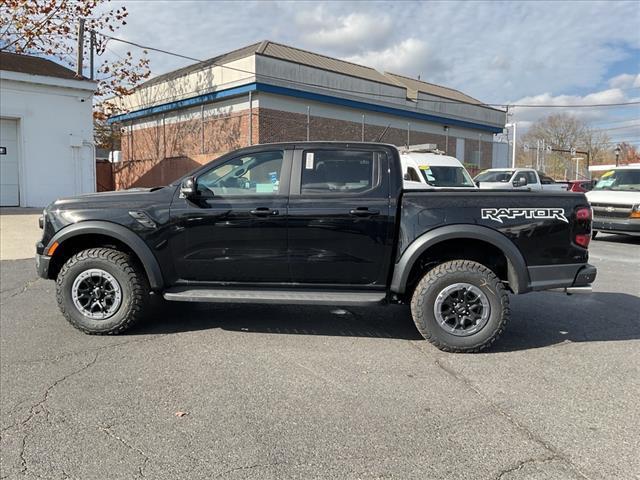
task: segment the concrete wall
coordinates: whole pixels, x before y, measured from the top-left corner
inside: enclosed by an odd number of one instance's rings
[[[60,79],[4,71],[0,72],[0,117],[18,120],[19,180],[20,206],[42,207],[59,197],[96,191],[94,149],[88,142],[93,142],[92,103],[94,84],[90,82]]]

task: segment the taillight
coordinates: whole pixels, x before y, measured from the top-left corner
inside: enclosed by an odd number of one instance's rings
[[[578,245],[584,248],[588,248],[589,242],[590,244],[591,234],[577,234],[576,236],[575,234],[574,242]]]
[[[576,210],[576,219],[578,223],[579,230],[584,232],[586,229],[586,233],[579,233],[575,234],[574,239],[574,243],[584,248],[588,248],[591,238],[591,227],[592,211],[591,207],[581,207]]]
[[[576,212],[576,219],[579,220],[591,220],[592,214],[591,208],[585,207],[580,207]]]

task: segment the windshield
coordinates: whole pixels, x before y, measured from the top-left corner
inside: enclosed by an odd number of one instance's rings
[[[431,166],[421,165],[419,168],[425,180],[429,185],[437,187],[474,187],[474,184],[471,178],[467,172],[463,167],[449,166]]]
[[[486,171],[476,176],[475,179],[476,182],[498,182],[507,183],[511,178],[514,172],[513,170],[500,170],[496,171]]]
[[[604,173],[601,178],[595,186],[593,190],[604,190],[627,191],[640,191],[640,170],[628,170],[611,170]]]

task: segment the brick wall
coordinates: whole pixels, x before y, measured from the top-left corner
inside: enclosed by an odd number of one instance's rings
[[[249,141],[249,113],[245,112],[221,117],[206,117],[204,123],[200,119],[174,123],[162,122],[161,118],[151,122],[144,120],[151,125],[144,128],[135,128],[131,130],[127,125],[121,139],[122,161],[115,171],[115,180],[116,188],[144,187],[169,183],[197,166],[205,163],[229,151],[248,145]],[[253,140],[257,143],[259,122],[254,109],[253,122]]]
[[[114,170],[115,188],[123,188],[151,186],[169,183],[196,167],[232,150],[249,145],[249,111],[217,117],[206,117],[204,122],[198,119],[175,123],[162,122],[162,117],[151,120],[145,119],[146,128],[135,128],[125,127],[121,143],[123,161]],[[307,139],[307,115],[254,107],[251,117],[253,121],[252,131],[253,143],[269,143],[289,141],[303,141]],[[358,141],[362,140],[362,123],[321,117],[310,116],[309,140]],[[446,135],[412,131],[408,132],[411,144],[437,143],[439,149],[444,149]],[[407,143],[407,128],[389,128],[383,138],[384,142],[402,146]],[[482,142],[480,168],[490,168],[492,159],[492,142]],[[365,121],[364,141],[375,141],[386,128],[382,126],[368,125]],[[465,143],[465,163],[472,163],[477,156],[478,142],[467,139]],[[456,156],[456,137],[449,136],[447,154]]]

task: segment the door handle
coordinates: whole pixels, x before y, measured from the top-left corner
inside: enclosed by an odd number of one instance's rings
[[[279,211],[277,209],[273,209],[266,207],[258,207],[250,211],[250,214],[256,216],[261,217],[274,216],[279,215]]]
[[[367,207],[358,207],[349,211],[350,215],[362,217],[366,217],[378,215],[381,211],[377,209],[370,209]]]

